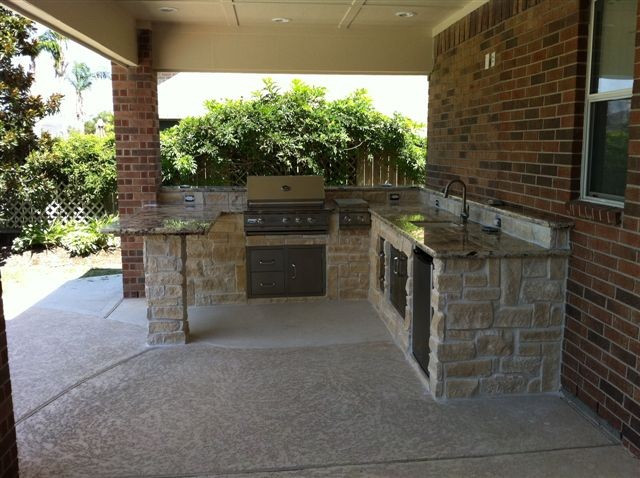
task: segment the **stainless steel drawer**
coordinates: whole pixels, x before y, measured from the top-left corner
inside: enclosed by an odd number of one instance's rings
[[[285,279],[284,272],[252,272],[250,276],[251,286],[251,296],[265,296],[280,295],[284,294],[285,286]]]
[[[251,272],[259,272],[280,271],[284,271],[284,252],[283,248],[276,248],[272,249],[249,249]]]

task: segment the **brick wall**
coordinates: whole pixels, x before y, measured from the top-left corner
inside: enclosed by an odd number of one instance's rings
[[[5,477],[18,477],[18,464],[16,438],[14,424],[14,419],[9,371],[7,344],[2,299],[2,286],[0,281],[0,476]]]
[[[620,431],[624,444],[636,454],[640,454],[640,162],[640,80],[634,84],[628,182],[624,209],[598,207],[578,201],[581,155],[589,7],[588,0],[492,0],[437,36],[434,67],[429,86],[429,134],[428,185],[440,188],[451,178],[459,177],[469,184],[469,192],[478,199],[496,197],[508,202],[574,219],[567,297],[562,379],[565,388],[575,394]],[[496,66],[484,70],[484,54],[496,51]],[[639,39],[636,57],[636,78],[640,78],[640,43]]]
[[[156,202],[158,189],[161,181],[158,109],[157,100],[157,79],[151,63],[151,30],[138,30],[138,45],[139,65],[135,67],[125,67],[112,63],[112,76],[116,147],[116,152],[119,213],[121,217],[132,214],[145,204]],[[143,243],[141,237],[122,237],[122,257],[124,297],[144,297]]]

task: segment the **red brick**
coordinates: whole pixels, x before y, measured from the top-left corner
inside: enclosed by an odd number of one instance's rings
[[[121,217],[133,214],[146,204],[157,202],[157,192],[161,181],[158,108],[157,103],[157,78],[151,64],[151,30],[138,30],[138,45],[139,65],[135,67],[125,67],[112,63],[112,79],[114,95],[114,103],[118,197],[119,213]],[[144,277],[142,251],[143,245],[141,238],[133,237],[123,237],[121,242],[122,256],[124,297],[144,297]]]
[[[621,400],[640,400],[640,387],[633,385],[632,362],[640,367],[640,309],[637,305],[640,292],[640,93],[640,35],[636,36],[636,80],[631,117],[626,201],[624,209],[601,206],[579,201],[587,42],[590,2],[542,0],[511,2],[514,10],[494,18],[484,18],[482,12],[492,11],[501,0],[490,0],[486,7],[460,20],[459,25],[470,25],[455,37],[446,30],[436,37],[435,65],[429,82],[429,147],[427,185],[440,189],[450,178],[459,177],[467,182],[469,193],[481,200],[496,197],[514,205],[538,210],[574,220],[567,298],[567,318],[563,350],[562,383],[621,431],[624,443],[633,451],[637,449],[637,435],[630,423],[640,423],[640,413],[621,407]],[[474,52],[489,50],[499,44],[501,49],[496,68],[486,71]],[[607,353],[588,338],[610,348]],[[510,30],[514,35],[502,38],[502,33]],[[499,26],[501,33],[494,33],[488,29]],[[512,164],[509,170],[502,169],[506,162]],[[487,113],[477,112],[484,107]]]
[[[0,377],[2,377],[0,384],[0,458],[0,476],[5,477],[18,477],[18,460],[16,442],[15,425],[11,392],[11,388],[6,336],[5,329],[5,322],[3,310],[2,295],[2,286],[0,281],[0,349],[2,352],[0,355]]]

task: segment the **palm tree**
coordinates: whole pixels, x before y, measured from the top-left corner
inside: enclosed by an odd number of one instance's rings
[[[45,32],[38,36],[35,45],[35,54],[31,59],[31,72],[35,71],[35,61],[37,56],[44,52],[50,54],[54,62],[55,76],[60,77],[64,76],[67,66],[64,56],[64,50],[66,50],[66,45],[67,39],[63,35],[51,30],[46,30]]]
[[[68,80],[75,89],[76,97],[76,118],[80,121],[84,114],[83,109],[84,92],[88,90],[92,85],[94,79],[106,79],[110,78],[110,73],[105,71],[93,72],[87,64],[83,62],[74,62],[71,72],[71,75],[67,77]]]

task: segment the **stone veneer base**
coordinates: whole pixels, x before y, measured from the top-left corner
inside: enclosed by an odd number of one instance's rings
[[[534,257],[458,258],[434,259],[433,286],[432,291],[414,291],[412,277],[412,242],[379,219],[374,218],[369,252],[372,263],[377,260],[378,237],[383,237],[388,245],[392,245],[408,255],[407,307],[403,318],[391,305],[386,294],[377,287],[378,267],[371,269],[369,298],[387,326],[396,342],[407,355],[411,357],[412,297],[418,293],[431,294],[433,313],[431,321],[430,358],[428,370],[430,392],[436,398],[459,398],[516,393],[554,392],[559,390],[561,348],[564,323],[564,300],[568,257],[564,256]]]

